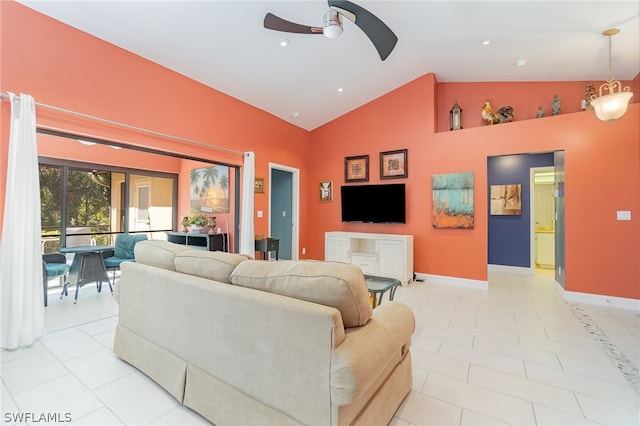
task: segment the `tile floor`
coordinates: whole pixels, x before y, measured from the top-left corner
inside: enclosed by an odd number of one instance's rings
[[[390,423],[395,426],[416,425],[479,425],[496,424],[579,425],[640,425],[640,387],[637,367],[640,363],[640,312],[588,305],[566,304],[554,293],[552,277],[491,272],[488,291],[418,282],[397,290],[396,299],[407,303],[415,311],[416,327],[412,345],[414,387]],[[152,381],[113,355],[112,345],[117,316],[117,306],[108,292],[99,294],[90,285],[81,290],[77,306],[70,297],[61,300],[52,292],[46,314],[47,335],[30,347],[1,353],[2,399],[2,424],[70,423],[82,425],[209,424],[206,420],[179,404]],[[39,420],[15,421],[17,413],[30,413]],[[48,422],[42,421],[41,415],[52,415]]]

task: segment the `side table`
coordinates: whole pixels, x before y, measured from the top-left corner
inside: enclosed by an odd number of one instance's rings
[[[381,304],[384,293],[389,291],[389,300],[392,301],[394,297],[397,287],[400,283],[398,279],[380,277],[369,275],[364,275],[368,291],[373,295],[373,308],[374,308]]]
[[[276,261],[278,260],[279,248],[279,239],[263,239],[261,240],[255,240],[255,251],[261,252],[263,260],[267,260],[267,256],[268,252],[275,251]]]

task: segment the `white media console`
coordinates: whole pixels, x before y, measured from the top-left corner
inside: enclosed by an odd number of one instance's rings
[[[325,261],[336,261],[355,264],[361,268],[364,274],[399,279],[404,287],[413,280],[413,235],[407,235],[366,233],[345,232],[336,231],[325,233]]]

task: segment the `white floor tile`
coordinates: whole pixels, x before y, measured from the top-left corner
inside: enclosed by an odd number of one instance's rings
[[[68,360],[103,349],[104,347],[89,336],[79,330],[56,338],[52,338],[42,342],[45,347],[57,358],[62,361]]]
[[[588,376],[581,374],[531,363],[525,361],[527,374],[527,378],[591,396],[631,406],[638,406],[639,396],[637,392],[628,384],[621,384]]]
[[[625,425],[636,426],[640,424],[640,410],[638,406],[632,407],[618,404],[612,402],[577,393],[577,397],[587,419],[603,424],[618,425]]]
[[[489,290],[419,282],[398,289],[395,300],[406,302],[415,313],[416,330],[412,339],[413,388],[389,424],[394,426],[526,424],[550,425],[639,424],[640,394],[617,369],[594,336],[576,317],[576,305],[563,302],[555,292],[553,277],[489,272]],[[23,415],[26,408],[36,413],[71,413],[74,425],[146,424],[209,424],[206,420],[183,406],[142,373],[117,358],[112,354],[118,307],[109,291],[98,293],[89,285],[81,290],[77,305],[73,303],[73,288],[70,297],[59,300],[59,290],[53,290],[45,311],[47,334],[30,347],[0,352],[3,414]],[[635,366],[640,365],[640,312],[582,304],[578,307]]]
[[[500,425],[505,425],[508,424],[471,411],[466,409],[464,409],[462,413],[461,426],[477,426]]]
[[[69,374],[69,372],[62,363],[58,360],[46,350],[33,353],[27,356],[17,358],[2,364],[2,379],[8,390],[14,396],[18,393],[49,381],[56,378]]]
[[[96,398],[92,392],[81,383],[72,375],[72,374],[68,374],[43,384],[15,394],[14,398],[21,411],[48,415],[52,414],[57,414],[59,418],[72,421],[100,408],[103,404]]]
[[[211,425],[211,423],[193,411],[184,406],[179,406],[177,407],[150,424],[157,425],[173,425],[177,426],[192,425]]]
[[[599,423],[593,422],[586,419],[582,416],[573,416],[564,412],[535,404],[534,405],[534,409],[537,425],[544,426],[561,426],[602,425]]]
[[[134,424],[139,425],[148,424],[166,414],[178,406],[178,402],[150,379],[142,374],[131,374],[109,383],[93,391],[99,399],[120,419],[126,424]]]
[[[67,368],[86,386],[92,390],[130,374],[137,370],[113,354],[110,350],[103,348],[103,349],[81,356],[72,359],[64,363]]]
[[[483,387],[460,381],[435,373],[430,373],[423,389],[422,393],[460,407],[506,423],[522,425],[531,425],[535,424],[532,407],[532,403],[501,393],[493,391]]]
[[[568,390],[528,379],[479,366],[472,365],[470,369],[468,382],[488,389],[507,394],[528,401],[562,411],[575,416],[581,416],[582,412],[574,394]]]
[[[439,350],[438,354],[444,356],[491,368],[520,376],[525,376],[524,364],[522,360],[508,357],[503,355],[472,348],[468,348],[464,346],[456,345],[448,342],[444,342]]]
[[[458,425],[460,421],[462,409],[454,405],[423,394],[411,391],[405,399],[397,411],[396,416],[410,424],[427,426],[428,425]]]
[[[419,367],[430,372],[434,372],[460,380],[465,381],[467,380],[469,366],[469,362],[440,354],[435,354],[417,349],[412,349],[412,362],[414,366]]]
[[[122,421],[115,416],[112,412],[105,407],[102,407],[82,417],[75,419],[71,422],[72,425],[91,426],[119,425],[123,425]]]

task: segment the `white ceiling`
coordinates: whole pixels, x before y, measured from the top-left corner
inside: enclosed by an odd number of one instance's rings
[[[19,0],[23,4],[268,112],[302,128],[311,130],[426,73],[434,73],[440,82],[493,81],[593,81],[599,83],[607,79],[607,38],[600,33],[614,26],[622,31],[613,38],[613,74],[616,79],[630,80],[640,72],[640,5],[638,1],[444,1],[354,1],[382,19],[398,36],[398,45],[384,63],[365,34],[345,18],[343,35],[335,40],[320,35],[289,34],[263,29],[262,21],[267,12],[300,24],[320,26],[328,2],[321,0],[278,1],[179,1]],[[285,37],[290,41],[289,47],[281,47],[278,42]],[[525,59],[528,65],[517,67],[513,63]],[[481,45],[482,40],[491,40],[490,46]]]

